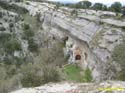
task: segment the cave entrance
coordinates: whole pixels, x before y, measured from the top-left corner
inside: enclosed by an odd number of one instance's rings
[[[75,58],[75,60],[81,60],[81,55],[76,55]]]

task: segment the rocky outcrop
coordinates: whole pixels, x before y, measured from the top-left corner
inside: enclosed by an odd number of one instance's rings
[[[125,91],[125,82],[115,81],[105,81],[107,82],[97,83],[71,83],[65,82],[54,84],[53,83],[47,84],[46,85],[34,88],[26,88],[12,92],[10,93],[124,93]]]
[[[77,56],[79,60],[80,58],[80,65],[83,69],[87,67],[89,67],[92,71],[93,80],[98,81],[110,79],[115,78],[114,76],[115,72],[111,71],[107,74],[106,72],[107,70],[106,66],[109,59],[110,59],[115,46],[119,45],[122,41],[124,36],[124,32],[122,31],[125,26],[125,22],[114,19],[115,13],[109,12],[105,12],[99,11],[97,12],[93,10],[87,10],[87,14],[84,9],[76,10],[78,15],[72,15],[72,13],[71,12],[75,9],[70,9],[65,7],[61,7],[57,9],[55,5],[43,2],[41,3],[37,2],[33,2],[27,1],[29,2],[11,3],[10,2],[9,6],[15,5],[11,8],[15,9],[14,6],[16,6],[16,12],[18,8],[22,10],[18,10],[20,11],[24,11],[22,13],[28,12],[32,16],[36,16],[41,23],[43,31],[44,30],[49,32],[53,36],[60,39],[64,37],[69,37],[69,38],[66,42],[65,49],[66,55],[69,51],[70,58],[69,59],[69,63],[73,63],[77,61]],[[1,25],[0,27],[3,32],[6,25]],[[115,64],[111,67],[115,68],[116,73],[117,71],[116,64]],[[76,53],[76,47],[78,51],[79,49],[81,53]],[[27,45],[23,47],[29,46],[24,41],[23,45]],[[10,22],[10,27],[14,26]],[[71,47],[69,47],[69,42],[71,42]],[[106,14],[111,16],[110,17],[105,16]],[[34,38],[38,41],[40,40],[36,38]],[[36,36],[40,37],[40,34]],[[4,18],[5,20],[6,22],[6,18]],[[15,54],[17,55],[17,51]],[[40,43],[42,42],[37,42]]]
[[[65,7],[61,7],[57,9],[55,5],[47,3],[30,2],[27,2],[23,3],[15,3],[16,5],[27,9],[28,10],[30,15],[40,17],[41,22],[43,29],[48,31],[58,38],[62,38],[66,36],[68,36],[70,39],[66,42],[72,42],[73,46],[70,48],[66,48],[68,53],[70,49],[71,51],[72,49],[72,47],[77,46],[81,48],[82,50],[81,57],[82,57],[81,61],[81,65],[83,68],[88,67],[92,70],[92,74],[95,81],[105,80],[110,79],[112,79],[112,77],[116,73],[112,72],[111,70],[111,73],[115,73],[114,74],[110,74],[108,75],[106,74],[107,68],[105,68],[109,59],[110,59],[115,46],[116,46],[123,42],[121,41],[123,40],[124,32],[122,31],[125,26],[125,22],[121,21],[122,20],[117,20],[114,18],[116,15],[115,13],[109,12],[96,11],[92,10],[87,10],[87,14],[84,9],[80,9],[76,10],[78,15],[72,15],[72,13],[71,12],[75,9],[70,9]],[[73,56],[70,52],[70,58],[69,60],[73,62],[75,55],[73,58]],[[114,66],[115,70],[116,68],[115,68],[116,63]],[[87,55],[87,60],[86,57],[86,53]],[[73,53],[75,52],[73,51],[72,51]],[[118,72],[117,71],[117,70],[114,71]]]

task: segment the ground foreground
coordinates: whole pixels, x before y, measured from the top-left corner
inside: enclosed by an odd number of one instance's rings
[[[115,81],[105,81],[107,82],[97,83],[74,83],[64,82],[55,84],[53,83],[46,84],[43,86],[38,87],[34,88],[24,88],[10,93],[125,93],[125,82]]]

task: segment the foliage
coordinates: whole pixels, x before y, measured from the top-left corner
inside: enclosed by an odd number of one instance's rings
[[[45,83],[52,82],[56,82],[60,80],[60,78],[59,74],[55,65],[49,64],[51,65],[44,65],[43,68],[43,80],[44,78],[43,82]]]
[[[76,4],[77,7],[86,9],[91,8],[89,7],[93,4],[89,1],[82,1]]]
[[[72,12],[71,10],[71,16],[77,17],[78,15],[78,14],[77,10],[73,10]]]
[[[115,3],[111,5],[110,10],[114,12],[121,12],[122,6],[120,2],[115,2]]]
[[[38,31],[38,30],[40,27],[41,23],[38,21],[40,21],[40,17],[39,19],[40,15],[39,12],[36,16],[32,16],[27,13],[28,14],[23,14],[22,16],[24,20],[24,21],[26,24],[30,24],[30,30],[34,31]]]
[[[125,65],[125,61],[124,63],[125,59],[125,51],[124,53],[125,49],[125,41],[124,43],[117,46],[115,48],[112,55],[114,61],[118,62],[121,66],[121,70],[118,74],[118,79],[121,80],[125,80],[125,67],[124,69]]]
[[[86,82],[91,82],[92,80],[91,70],[87,67],[84,72],[84,76],[83,81]]]
[[[66,65],[64,68],[64,72],[66,75],[66,79],[73,81],[78,81],[76,82],[82,81],[82,77],[83,78],[81,74],[80,73],[81,69],[76,65]]]
[[[103,10],[103,7],[106,7],[101,3],[96,3],[93,5],[93,9],[98,10]]]
[[[20,42],[15,39],[10,39],[7,43],[6,41],[5,47],[4,47],[6,52],[9,53],[13,53],[15,51],[20,51],[21,49],[21,44],[19,43]]]
[[[124,61],[125,59],[125,51],[124,53],[125,49],[125,43],[124,43],[122,44],[121,44],[116,47],[115,48],[113,52],[112,56],[114,60],[122,65],[125,65]]]
[[[38,73],[37,75],[37,72],[40,68],[35,65],[31,64],[27,64],[26,66],[24,65],[21,66],[21,69],[23,76],[21,79],[21,84],[22,82],[23,87],[33,87],[40,86],[42,83],[42,75],[41,77]]]
[[[25,31],[26,30],[29,30],[30,28],[29,24],[24,23],[23,27]]]
[[[15,12],[18,12],[20,14],[24,14],[28,12],[29,11],[25,8],[17,6],[19,5],[14,4],[10,4],[5,1],[0,1],[0,6],[5,9],[8,10]]]
[[[63,52],[63,49],[62,44],[58,43],[56,45],[51,48],[45,48],[41,49],[41,51],[38,59],[40,59],[40,62],[44,64],[53,64],[60,67],[65,64],[66,64],[67,60],[65,60]]]
[[[5,33],[1,33],[0,36],[0,46],[2,43],[2,47],[4,43],[5,45],[5,41],[6,42],[11,38],[11,34]]]
[[[29,25],[30,24],[24,24],[23,29],[24,27],[24,34],[23,38],[27,40],[28,40],[28,45],[29,43],[28,49],[32,52],[36,52],[38,50],[38,46],[34,41],[33,36],[34,38],[34,33],[31,29]]]
[[[28,29],[29,30],[25,30],[24,33],[24,37],[23,38],[28,40],[29,39],[33,37],[34,36],[34,32],[32,30]]]
[[[17,79],[15,78],[17,78],[15,74],[16,74],[16,67],[14,65],[8,66],[1,64],[0,65],[0,93],[7,93],[14,89],[18,87]]]
[[[5,31],[6,29],[4,27],[0,27],[0,31]]]
[[[32,38],[28,40],[28,44],[29,44],[28,48],[31,52],[35,52],[38,51],[38,46],[34,41]]]

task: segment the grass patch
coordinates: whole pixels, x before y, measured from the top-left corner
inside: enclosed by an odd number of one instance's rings
[[[68,65],[64,67],[64,72],[66,75],[66,79],[72,81],[81,82],[83,77],[80,73],[81,71],[80,67],[79,67],[76,65]]]
[[[91,70],[87,67],[84,71],[84,76],[83,81],[86,82],[91,82],[92,80],[92,74]]]

